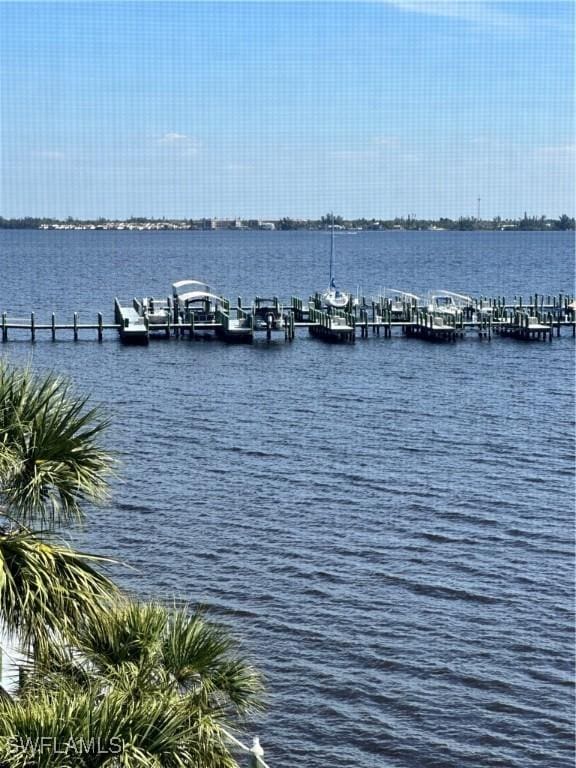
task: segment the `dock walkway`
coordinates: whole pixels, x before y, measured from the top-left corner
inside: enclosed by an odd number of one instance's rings
[[[96,338],[102,343],[106,331],[117,332],[123,344],[148,344],[151,338],[158,336],[195,339],[200,335],[212,334],[227,342],[252,341],[260,335],[269,341],[282,335],[286,341],[293,341],[299,328],[307,330],[311,336],[326,341],[350,342],[373,335],[390,337],[394,331],[429,341],[453,342],[470,334],[490,341],[495,334],[524,341],[551,340],[561,335],[561,329],[570,329],[576,337],[576,302],[570,296],[544,297],[536,294],[526,303],[520,297],[509,303],[502,297],[475,299],[465,306],[446,313],[420,306],[413,299],[400,304],[380,296],[369,302],[363,298],[345,310],[327,311],[321,304],[319,294],[314,294],[307,302],[293,296],[286,307],[275,297],[270,305],[274,310],[274,323],[270,314],[266,323],[253,308],[261,309],[257,299],[251,308],[243,306],[240,298],[237,307],[231,307],[225,298],[213,313],[184,312],[170,296],[166,300],[133,298],[131,302],[114,299],[114,322],[104,322],[102,313],[97,313],[96,322],[79,322],[79,312],[73,312],[71,323],[57,321],[53,312],[48,322],[38,322],[35,312],[25,317],[14,317],[3,311],[1,317],[1,342],[24,335],[34,343],[39,335],[49,334],[54,342],[60,333],[78,341],[82,332],[96,332]]]

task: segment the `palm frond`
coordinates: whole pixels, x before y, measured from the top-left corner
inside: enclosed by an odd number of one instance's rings
[[[71,765],[89,767],[112,765],[118,766],[156,768],[201,765],[194,732],[189,722],[189,713],[180,700],[162,694],[136,701],[114,689],[102,697],[90,690],[71,693],[62,689],[53,690],[45,689],[14,702],[0,702],[0,751],[3,744],[8,746],[0,756],[1,764],[7,768],[62,768]]]
[[[264,688],[261,674],[254,669],[252,665],[238,655],[236,643],[225,628],[206,619],[203,611],[197,611],[191,615],[183,609],[170,612],[163,643],[163,664],[173,677],[181,690],[189,693],[193,701],[207,709],[218,706],[242,714],[261,708],[261,701]]]
[[[42,652],[44,644],[49,643],[54,634],[69,635],[85,622],[96,618],[118,593],[118,587],[97,568],[110,562],[107,558],[76,551],[65,545],[40,539],[33,531],[21,530],[0,533],[0,616],[7,629],[15,634],[24,643],[35,642],[37,654]]]
[[[75,396],[65,379],[51,374],[42,378],[36,377],[27,369],[9,369],[4,363],[0,363],[0,497],[4,500],[7,514],[22,524],[54,527],[83,517],[82,505],[84,501],[99,501],[106,497],[107,479],[115,462],[111,454],[100,447],[99,441],[108,423],[97,408],[87,408],[87,398]]]
[[[207,621],[203,612],[188,614],[186,610],[172,610],[155,603],[128,603],[121,597],[108,611],[97,613],[83,621],[68,646],[50,645],[52,656],[35,657],[28,681],[18,700],[19,713],[18,732],[36,734],[42,721],[43,733],[62,739],[72,734],[108,741],[113,737],[122,739],[122,754],[114,757],[115,762],[78,762],[78,766],[110,768],[154,768],[238,768],[226,733],[240,725],[239,717],[260,703],[262,680],[249,664],[237,656],[237,647],[224,628]],[[5,767],[0,759],[1,768],[30,768],[25,764],[7,763]],[[58,724],[51,716],[52,710],[60,712]],[[0,702],[0,721],[6,712]],[[41,762],[33,768],[45,768]]]
[[[167,612],[163,606],[153,603],[143,603],[120,600],[114,604],[113,609],[105,613],[99,613],[81,626],[75,636],[75,643],[81,652],[102,670],[111,670],[126,664],[146,666],[150,663],[157,665],[162,637],[167,619]]]

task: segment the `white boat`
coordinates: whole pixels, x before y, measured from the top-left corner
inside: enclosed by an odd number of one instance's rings
[[[412,293],[396,289],[388,288],[381,293],[381,296],[376,300],[378,301],[382,298],[387,298],[390,302],[390,310],[393,315],[403,315],[406,310],[406,306],[410,306],[415,302],[417,303],[421,301],[420,297]],[[389,297],[389,293],[394,295]]]
[[[330,266],[330,279],[328,289],[322,293],[322,301],[327,308],[340,309],[345,309],[350,300],[349,294],[339,290],[336,285],[334,271],[334,217],[332,214],[331,231]]]
[[[257,297],[254,302],[252,309],[253,323],[253,329],[256,331],[266,331],[268,335],[272,332],[277,331],[284,331],[284,320],[282,306],[276,297],[270,298]]]
[[[188,323],[192,314],[196,322],[213,322],[216,310],[221,306],[223,298],[212,292],[209,286],[205,283],[195,280],[183,280],[177,282],[172,285],[174,302],[176,303],[182,322]]]
[[[171,311],[165,299],[156,299],[152,297],[143,297],[141,304],[141,313],[143,317],[147,319],[148,325],[150,331],[160,330],[165,331],[171,317]]]
[[[429,302],[427,308],[430,313],[454,315],[460,313],[464,309],[472,304],[472,299],[471,297],[444,290],[440,290],[430,296]]]

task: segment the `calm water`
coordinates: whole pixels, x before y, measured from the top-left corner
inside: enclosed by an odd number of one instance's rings
[[[359,340],[354,346],[328,346],[299,331],[295,343],[228,347],[217,342],[159,341],[146,348],[123,348],[111,334],[106,341],[12,341],[0,347],[1,356],[68,374],[114,416],[108,443],[123,454],[123,469],[108,507],[92,511],[82,545],[118,557],[136,568],[120,570],[123,585],[146,593],[175,595],[206,604],[242,638],[245,650],[266,673],[270,694],[267,715],[248,729],[260,735],[271,768],[545,768],[573,766],[573,684],[574,342],[568,331],[550,344],[469,338],[448,346],[399,337]],[[91,321],[100,309],[111,319],[114,296],[166,295],[175,279],[199,277],[231,297],[293,293],[304,297],[327,284],[329,238],[320,233],[203,233],[5,232],[0,232],[0,308],[15,316],[35,309],[39,320],[53,311]],[[573,292],[573,236],[569,233],[429,233],[389,232],[340,236],[337,241],[339,283],[369,295],[385,285],[421,293],[436,288],[490,295]]]

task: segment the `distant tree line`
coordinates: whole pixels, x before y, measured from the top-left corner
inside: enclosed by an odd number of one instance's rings
[[[472,217],[462,217],[455,219],[444,217],[435,220],[417,217],[413,215],[391,219],[360,218],[352,219],[337,215],[333,217],[334,227],[341,229],[381,230],[401,229],[406,230],[422,230],[435,229],[469,231],[480,230],[572,230],[576,228],[575,218],[564,214],[555,219],[544,216],[529,216],[525,213],[523,217],[518,219],[504,219],[498,216],[489,220]],[[71,217],[64,219],[29,217],[7,219],[0,216],[0,229],[35,229],[62,226],[88,228],[112,228],[125,225],[165,224],[166,228],[193,229],[206,229],[206,219],[176,219],[133,217],[123,220],[112,220],[101,217],[96,219],[79,219]],[[284,217],[277,220],[267,220],[267,224],[273,223],[277,230],[314,230],[330,228],[332,221],[332,214],[328,213],[319,219],[295,219]],[[258,220],[242,220],[241,227],[247,229],[259,229],[263,224]]]

